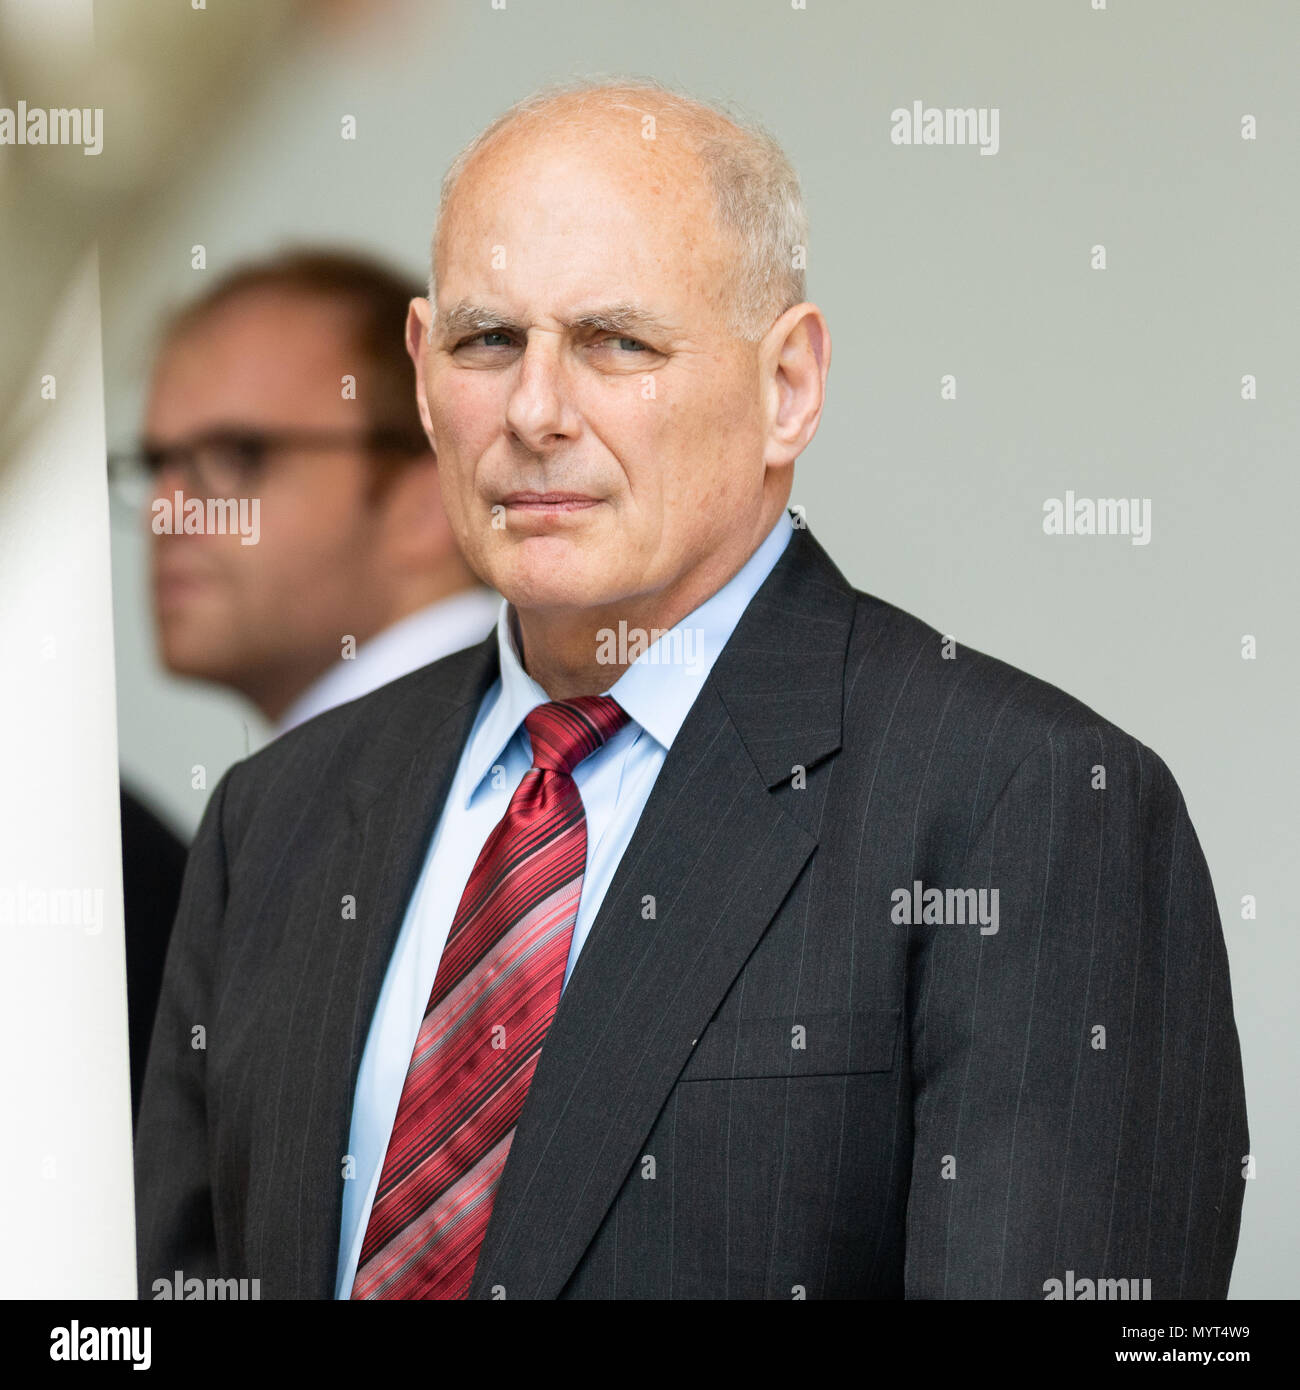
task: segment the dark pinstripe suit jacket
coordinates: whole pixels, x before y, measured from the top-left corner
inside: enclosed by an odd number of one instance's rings
[[[1043,1298],[1051,1279],[1150,1279],[1154,1298],[1224,1297],[1238,1235],[1248,1128],[1226,953],[1208,870],[1174,778],[1155,753],[1063,692],[974,650],[946,654],[935,629],[850,586],[808,531],[797,531],[714,666],[671,750],[564,993],[518,1126],[470,1293],[475,1298]],[[311,721],[230,770],[213,794],[188,865],[147,1072],[136,1149],[140,1279],[214,1276],[260,1278],[262,1297],[327,1299],[334,1285],[353,1086],[389,954],[480,699],[497,674],[495,637]],[[894,921],[929,887],[998,891],[998,924]]]

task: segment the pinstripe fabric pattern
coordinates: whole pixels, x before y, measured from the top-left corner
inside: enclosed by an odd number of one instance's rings
[[[960,646],[950,660],[938,629],[850,585],[808,530],[797,529],[692,703],[604,898],[550,1028],[510,1144],[468,1298],[1043,1299],[1050,1279],[1150,1278],[1155,1299],[1224,1298],[1236,1248],[1250,1142],[1225,943],[1208,868],[1177,783],[1158,754],[1065,692],[993,658]],[[330,1298],[335,1285],[353,1084],[392,945],[479,703],[497,674],[494,643],[484,643],[303,726],[232,770],[215,791],[189,861],[148,1064],[136,1143],[141,1289],[175,1272],[261,1278],[263,1298]],[[1000,891],[999,928],[891,920],[891,895],[915,883]]]
[[[572,770],[627,722],[628,715],[609,697],[582,697],[540,705],[525,717],[534,759],[480,853],[454,918],[410,1062],[365,1236],[352,1295],[354,1299],[453,1299],[465,1297],[510,1145],[546,1033],[558,1004],[586,863],[586,818]]]

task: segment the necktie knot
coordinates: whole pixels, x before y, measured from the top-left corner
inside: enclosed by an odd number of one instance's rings
[[[534,709],[523,720],[531,741],[534,767],[570,775],[577,765],[602,745],[628,721],[630,715],[610,696],[582,696],[566,700],[549,702]]]

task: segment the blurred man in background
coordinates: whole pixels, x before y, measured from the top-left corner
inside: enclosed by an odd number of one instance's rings
[[[256,498],[259,507],[255,543],[240,534],[153,527],[151,551],[154,604],[161,659],[170,672],[223,684],[249,699],[278,733],[483,638],[495,624],[500,599],[477,581],[457,550],[440,498],[436,461],[421,426],[404,331],[409,301],[424,291],[378,263],[348,252],[292,251],[234,270],[167,324],[151,382],[144,440],[137,456],[117,466],[159,499]],[[185,855],[184,847],[143,804],[124,790],[122,816],[133,1103],[136,1109]]]
[[[157,498],[254,497],[260,506],[256,536],[159,530],[156,513],[151,558],[160,655],[170,672],[224,684],[248,698],[279,732],[483,638],[495,622],[500,599],[480,584],[461,556],[441,503],[436,462],[420,424],[403,330],[409,300],[422,291],[379,264],[347,252],[294,251],[236,269],[169,323],[152,377],[141,456]]]

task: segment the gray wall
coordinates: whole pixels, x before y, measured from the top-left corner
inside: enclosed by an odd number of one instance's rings
[[[1295,1116],[1294,1095],[1296,923],[1289,892],[1297,845],[1293,521],[1297,502],[1296,171],[1300,166],[1294,71],[1300,15],[1293,3],[1144,0],[1094,12],[1090,0],[881,5],[842,0],[644,3],[510,0],[504,11],[476,2],[414,6],[389,36],[298,54],[224,132],[218,153],[176,179],[150,238],[104,250],[108,439],[121,443],[136,431],[151,331],[160,310],[201,288],[188,248],[205,243],[211,273],[286,239],[346,240],[387,254],[422,276],[438,181],[452,153],[502,107],[546,80],[600,73],[641,73],[739,103],[776,133],[800,169],[811,214],[810,294],[826,311],[835,343],[828,402],[818,437],[797,466],[793,499],[850,580],[975,646],[1064,687],[1159,751],[1177,775],[1215,878],[1231,959],[1258,1175],[1247,1191],[1234,1297],[1296,1297]],[[152,667],[139,538],[119,524],[113,532],[122,764],[178,825],[195,825],[205,794],[190,790],[190,766],[204,763],[209,784],[265,732],[239,703],[165,679]],[[919,100],[932,107],[998,107],[1000,150],[891,144],[890,112]],[[1065,495],[1151,499],[1151,539],[1044,535],[1043,502]],[[339,139],[344,114],[357,116],[357,141]],[[1258,400],[1240,398],[1244,373],[1258,377]],[[1258,898],[1258,920],[1241,920],[1242,895]],[[1242,635],[1257,637],[1258,659],[1242,660]],[[956,376],[957,400],[941,400],[940,380]],[[1257,140],[1241,139],[1243,115],[1258,119]],[[1101,243],[1109,266],[1090,269],[1090,248]]]

